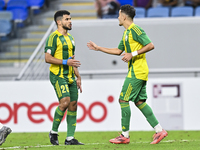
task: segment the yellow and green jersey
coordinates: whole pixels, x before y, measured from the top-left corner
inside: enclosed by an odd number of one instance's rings
[[[118,48],[121,50],[127,52],[125,53],[130,53],[136,51],[140,49],[151,42],[151,41],[142,28],[133,23],[132,23],[127,30],[125,30],[121,41],[120,42]],[[135,78],[147,81],[148,79],[148,72],[149,72],[147,63],[145,55],[145,53],[143,54],[141,54],[134,57],[128,62],[128,73],[127,77],[130,78]]]
[[[58,59],[67,59],[72,56],[74,55],[75,49],[75,45],[74,38],[68,32],[68,36],[65,36],[60,33],[56,30],[50,35],[46,41],[45,52],[45,53],[47,52],[51,54],[54,57]],[[72,77],[73,78],[75,77],[74,70],[72,66],[64,65],[59,65],[51,64],[50,69],[51,72],[56,75],[62,78],[67,78],[70,83],[70,79],[72,83],[73,81]]]

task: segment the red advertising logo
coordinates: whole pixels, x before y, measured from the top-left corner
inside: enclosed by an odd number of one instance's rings
[[[10,121],[13,117],[14,121],[14,123],[17,124],[18,122],[18,112],[21,107],[26,107],[27,109],[27,116],[31,122],[36,123],[41,123],[45,121],[44,118],[36,119],[32,116],[35,115],[47,115],[49,119],[49,120],[53,121],[53,116],[51,116],[52,107],[53,108],[58,106],[58,102],[55,102],[50,105],[46,110],[45,106],[41,103],[37,102],[30,104],[30,105],[24,102],[18,104],[16,103],[13,104],[13,109],[9,104],[5,103],[0,103],[0,110],[1,108],[5,108],[8,110],[9,114],[7,118],[5,119],[4,120],[0,118],[0,122],[4,124],[10,122]],[[87,110],[85,106],[83,103],[79,102],[78,103],[78,107],[80,107],[82,109],[83,113],[80,118],[77,119],[77,123],[83,122],[87,115],[88,115],[90,119],[94,122],[100,122],[104,121],[107,115],[107,109],[105,105],[101,102],[96,101],[91,104]],[[95,118],[92,113],[92,111],[95,106],[98,106],[102,108],[103,109],[103,113],[102,117],[98,118]],[[108,99],[109,102],[113,102],[114,99],[113,96],[109,96]],[[40,111],[35,111],[34,108],[40,108]],[[64,116],[63,118],[65,118]]]

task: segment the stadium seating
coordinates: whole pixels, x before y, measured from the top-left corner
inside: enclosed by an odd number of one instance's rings
[[[136,13],[135,18],[145,18],[146,16],[146,9],[141,7],[135,7]]]
[[[33,23],[32,21],[33,19],[33,15],[39,13],[40,12],[40,8],[44,5],[45,0],[28,0],[28,5],[30,8],[30,22]]]
[[[183,6],[181,7],[173,7],[171,10],[171,17],[186,17],[193,16],[194,11],[193,7],[189,6]]]
[[[43,0],[28,0],[28,3],[29,7],[35,7],[33,8],[38,9],[43,6],[45,1]]]
[[[131,5],[132,7],[134,5],[133,0],[117,0],[120,4],[121,6],[127,4]]]
[[[4,10],[3,9],[5,5],[5,4],[4,0],[0,0],[0,10]]]
[[[12,28],[12,23],[9,21],[5,19],[0,19],[0,36],[7,36],[10,32],[11,34]]]
[[[25,21],[28,17],[29,14],[28,9],[28,4],[26,0],[10,0],[7,4],[7,10],[12,12],[13,14],[13,20],[16,22],[21,22]]]
[[[0,12],[0,19],[5,19],[9,21],[11,21],[13,17],[12,12],[10,11],[3,10],[1,11]]]
[[[147,11],[147,17],[169,17],[170,13],[170,8],[168,7],[158,7],[154,8],[149,8]]]
[[[13,25],[12,22],[12,12],[8,11],[0,11],[0,36],[5,36],[11,33]]]
[[[200,6],[199,6],[195,8],[194,16],[196,16],[200,17]]]

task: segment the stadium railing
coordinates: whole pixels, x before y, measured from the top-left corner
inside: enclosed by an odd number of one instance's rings
[[[173,68],[175,69],[171,68],[167,69],[166,68],[164,69],[149,69],[149,73],[150,75],[159,74],[159,75],[162,74],[167,74],[165,75],[174,74],[192,74],[193,77],[198,77],[198,75],[200,72],[200,68]],[[88,79],[92,79],[96,77],[94,76],[110,75],[112,75],[112,77],[115,75],[126,75],[127,73],[127,69],[120,69],[116,70],[96,70],[84,71],[80,71],[81,76],[86,76],[90,78]]]
[[[55,25],[55,22],[52,22],[50,26],[40,42],[33,53],[24,67],[18,76],[15,80],[38,80],[42,79],[47,76],[49,71],[48,70],[49,65],[46,63],[44,63],[44,48],[46,40],[50,34],[54,29]]]

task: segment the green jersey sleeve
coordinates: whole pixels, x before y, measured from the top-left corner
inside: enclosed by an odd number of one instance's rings
[[[118,50],[119,49],[123,51],[125,50],[124,44],[123,43],[123,39],[122,39],[119,44],[118,46]]]
[[[134,40],[140,43],[144,46],[152,42],[151,41],[150,39],[146,34],[143,29],[137,26],[131,29],[132,36]]]
[[[53,57],[57,48],[57,35],[56,35],[53,33],[47,38],[45,48],[45,53],[48,53],[52,55]]]

